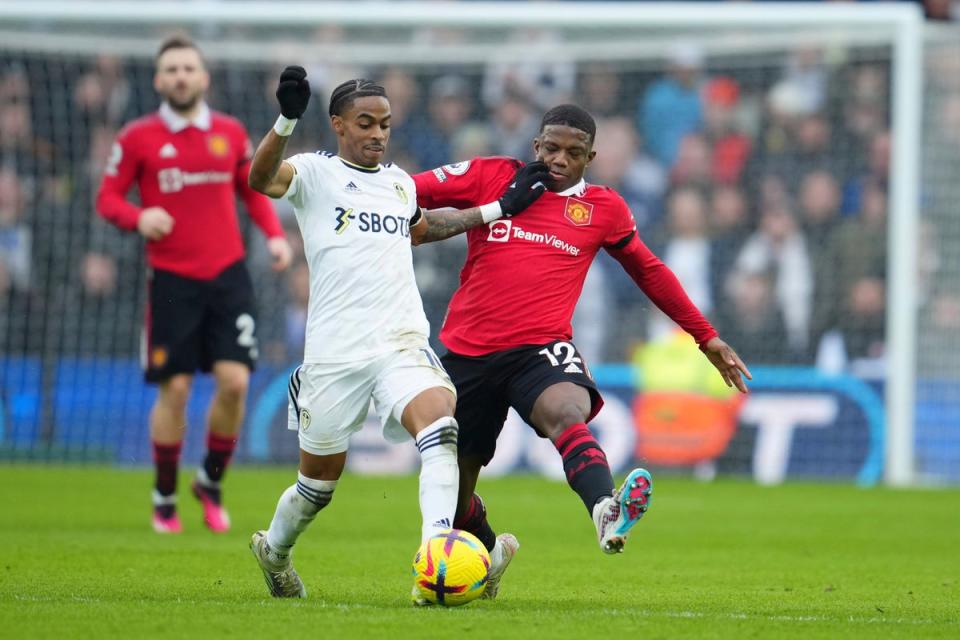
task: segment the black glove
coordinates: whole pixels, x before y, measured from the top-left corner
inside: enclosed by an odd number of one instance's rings
[[[281,74],[276,94],[283,116],[289,119],[299,119],[305,111],[310,97],[310,87],[306,77],[306,72],[304,68],[299,66],[287,66]]]
[[[549,173],[546,164],[537,160],[518,169],[511,184],[498,200],[501,208],[502,217],[509,218],[521,212],[528,207],[540,197],[546,189],[545,183],[549,178]]]

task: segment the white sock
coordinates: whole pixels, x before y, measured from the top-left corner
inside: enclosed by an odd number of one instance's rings
[[[419,494],[422,519],[422,541],[442,530],[452,528],[457,500],[459,477],[457,461],[457,440],[458,426],[454,417],[444,417],[434,422],[416,436],[416,443],[421,456],[421,470],[419,480]]]
[[[283,559],[288,556],[299,535],[303,532],[321,510],[329,504],[338,481],[327,481],[311,479],[298,473],[298,482],[283,493],[278,503],[276,511],[267,534],[267,542],[277,559]]]
[[[205,487],[213,489],[220,489],[220,482],[214,482],[210,479],[203,466],[200,466],[197,471],[196,478],[199,484]]]

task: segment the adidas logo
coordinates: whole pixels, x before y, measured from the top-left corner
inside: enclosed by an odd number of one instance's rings
[[[583,373],[583,371],[576,363],[571,363],[564,369],[564,373],[572,374],[573,373]]]
[[[159,158],[173,158],[177,156],[177,151],[175,147],[171,143],[167,143],[159,150]]]
[[[450,522],[449,518],[443,518],[435,522],[431,525],[435,527],[446,528],[452,528],[451,522]]]
[[[361,191],[359,187],[351,180],[344,188],[345,191],[352,193],[360,193]]]

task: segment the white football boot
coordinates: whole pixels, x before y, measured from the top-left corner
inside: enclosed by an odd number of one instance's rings
[[[411,601],[414,606],[430,606],[433,604],[423,596],[415,581],[412,588],[411,597]]]
[[[502,576],[519,548],[519,542],[513,534],[504,533],[497,536],[495,547],[490,553],[491,565],[488,571],[488,577],[486,586],[481,598],[488,599],[495,599],[498,593]]]
[[[617,492],[612,496],[603,499],[594,506],[593,517],[600,546],[603,552],[609,554],[622,553],[628,532],[645,514],[650,504],[653,487],[651,474],[644,469],[638,468],[630,472]]]
[[[305,598],[307,594],[304,584],[293,567],[289,556],[281,556],[272,551],[266,539],[266,531],[261,531],[254,532],[249,546],[263,573],[265,581],[272,596],[279,598]]]

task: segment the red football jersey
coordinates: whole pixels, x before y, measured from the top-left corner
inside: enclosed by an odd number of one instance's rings
[[[191,278],[207,280],[214,278],[228,266],[245,257],[234,198],[239,195],[244,201],[252,219],[268,238],[283,236],[283,231],[269,198],[251,189],[247,182],[252,150],[245,128],[234,118],[205,108],[193,122],[187,122],[164,103],[159,111],[131,122],[121,131],[112,149],[97,198],[96,207],[101,216],[122,229],[136,230],[138,217],[144,207],[163,207],[174,219],[173,231],[161,240],[147,242],[148,263],[153,267]],[[142,206],[136,206],[125,199],[134,180],[138,184]]]
[[[636,224],[627,204],[615,190],[582,182],[559,194],[548,190],[526,210],[511,219],[502,219],[468,230],[468,255],[439,338],[453,352],[469,356],[478,356],[526,345],[535,345],[572,337],[571,319],[589,267],[600,248],[622,247],[628,240],[640,245],[638,265],[654,274],[666,269],[664,293],[679,299],[678,311],[668,310],[670,317],[683,315],[683,325],[696,325],[695,338],[717,335],[686,297],[671,272],[636,239]],[[419,205],[425,208],[453,207],[468,208],[496,201],[510,183],[520,162],[512,158],[477,158],[414,175]]]

